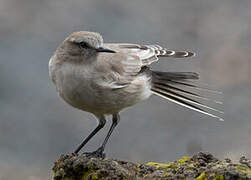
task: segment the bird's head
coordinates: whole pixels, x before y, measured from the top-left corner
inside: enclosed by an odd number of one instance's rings
[[[67,54],[72,56],[79,57],[82,59],[88,59],[95,56],[99,53],[115,53],[115,51],[103,47],[103,40],[102,36],[98,33],[85,31],[78,31],[80,32],[75,32],[66,38],[59,48],[59,50]]]

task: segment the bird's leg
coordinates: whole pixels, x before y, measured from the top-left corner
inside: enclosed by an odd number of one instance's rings
[[[102,146],[97,150],[102,149],[100,150],[104,151],[105,145],[106,145],[108,140],[114,129],[117,125],[120,119],[120,118],[119,114],[115,114],[114,116],[113,114],[112,124],[110,128],[106,137],[105,138],[104,143],[103,141]]]
[[[74,152],[73,154],[78,154],[78,153],[89,140],[101,129],[103,128],[106,123],[106,120],[104,116],[100,116],[102,117],[99,117],[99,123],[97,127],[91,132],[89,136],[85,139],[84,140]]]
[[[104,148],[105,150],[105,145],[106,145],[108,140],[114,129],[117,125],[120,119],[120,118],[119,114],[115,114],[113,115],[112,124],[105,139],[100,148],[99,148],[95,151],[91,153],[86,153],[85,152],[86,156],[91,156],[103,158],[105,157]]]

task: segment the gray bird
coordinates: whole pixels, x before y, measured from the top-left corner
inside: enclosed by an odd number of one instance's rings
[[[125,108],[136,104],[147,99],[154,94],[181,105],[207,115],[218,118],[216,115],[209,113],[206,109],[218,111],[195,100],[190,97],[207,99],[195,93],[186,90],[179,86],[184,86],[197,89],[204,89],[199,87],[186,80],[193,80],[198,79],[198,74],[193,72],[166,72],[152,71],[149,67],[150,64],[157,61],[159,57],[185,58],[195,56],[194,52],[168,50],[158,45],[143,45],[123,43],[103,43],[103,38],[99,33],[83,31],[75,32],[65,39],[61,45],[56,50],[49,63],[49,69],[50,77],[55,86],[60,97],[64,99],[67,103],[76,108],[94,114],[99,121],[98,125],[74,152],[76,155],[82,148],[98,131],[103,128],[106,122],[105,115],[112,115],[112,124],[106,137],[100,148],[93,152],[89,153],[84,153],[88,156],[105,157],[104,148],[112,132],[120,120],[119,112]]]

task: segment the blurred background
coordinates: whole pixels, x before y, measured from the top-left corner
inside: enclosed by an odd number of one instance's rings
[[[200,82],[207,83],[211,87],[224,92],[223,97],[208,96],[224,101],[223,106],[218,106],[225,111],[224,122],[192,111],[157,97],[152,97],[147,101],[125,110],[121,114],[121,121],[111,138],[106,149],[107,157],[116,158],[136,162],[158,161],[162,162],[175,160],[185,155],[190,155],[199,151],[208,151],[220,158],[228,157],[237,160],[242,154],[251,158],[251,118],[251,81],[251,57],[250,53],[251,41],[251,0],[154,0],[71,0],[0,0],[0,147],[0,180],[7,180],[16,179],[31,180],[50,179],[53,162],[62,154],[71,153],[79,144],[95,127],[97,123],[95,119],[91,114],[74,109],[61,100],[57,95],[55,87],[51,82],[48,75],[48,61],[58,45],[72,32],[81,30],[96,31],[103,35],[105,42],[126,42],[146,44],[159,44],[174,50],[191,50],[197,52],[197,56],[186,60],[163,59],[152,66],[153,69],[175,71],[194,71],[200,73]],[[92,151],[99,147],[111,123],[109,120],[105,129],[92,139],[83,151]]]

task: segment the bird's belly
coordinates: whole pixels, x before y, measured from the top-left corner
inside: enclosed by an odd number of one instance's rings
[[[107,89],[102,89],[97,87],[95,88],[91,87],[91,83],[89,82],[82,83],[75,81],[70,83],[69,82],[64,85],[59,92],[60,96],[69,104],[76,108],[95,114],[113,114],[118,112],[127,107],[131,106],[148,98],[151,94],[150,89],[146,88],[143,92],[141,89],[133,91],[133,93],[131,89],[124,88],[115,90]],[[66,85],[71,83],[71,86]],[[85,86],[82,85],[85,84]]]
[[[92,112],[95,108],[95,104],[97,104],[97,99],[96,94],[92,89],[87,86],[89,86],[89,82],[86,82],[82,80],[78,81],[76,79],[74,80],[68,80],[63,83],[58,89],[59,94],[66,102],[74,107],[85,111]]]

